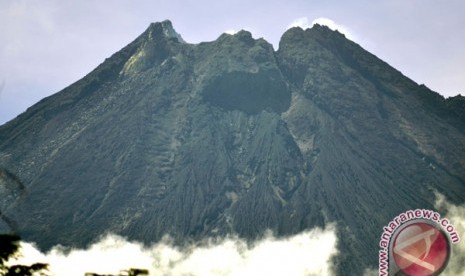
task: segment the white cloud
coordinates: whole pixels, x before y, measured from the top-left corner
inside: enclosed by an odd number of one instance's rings
[[[32,244],[22,243],[22,257],[17,262],[24,264],[30,264],[36,262],[44,262],[49,264],[49,269],[52,275],[82,275],[86,272],[118,274],[122,269],[137,268],[148,269],[151,275],[234,275],[333,275],[331,259],[337,254],[337,240],[334,226],[329,226],[325,229],[314,229],[286,238],[279,238],[269,235],[251,245],[238,238],[228,238],[218,241],[204,241],[201,246],[176,247],[167,239],[148,247],[144,247],[141,243],[129,242],[123,238],[115,235],[108,235],[99,242],[85,250],[75,249],[68,251],[60,247],[56,247],[46,254],[39,252]]]
[[[245,27],[237,29],[238,28],[233,28],[225,30],[224,33],[231,35],[234,35],[241,31],[246,31],[250,33],[254,39],[261,38],[262,36],[261,34],[256,28],[248,26],[245,26]]]
[[[338,24],[332,20],[324,17],[320,17],[314,20],[310,23],[307,17],[302,17],[294,20],[288,27],[289,28],[295,27],[299,27],[305,30],[305,29],[313,27],[313,25],[317,24],[326,26],[332,30],[336,31],[336,30],[343,34],[349,39],[354,41],[354,37],[353,35],[346,26]]]
[[[310,28],[314,25],[312,24],[310,24],[308,18],[306,17],[296,18],[289,26],[288,24],[288,29],[294,27],[299,27],[305,30],[305,29]]]
[[[454,227],[460,238],[460,242],[456,244],[452,244],[452,251],[447,268],[441,275],[448,276],[454,276],[465,275],[465,205],[455,205],[451,203],[447,202],[446,198],[442,195],[437,193],[436,196],[436,201],[435,208],[439,210],[446,209],[447,213],[442,216],[447,218]]]
[[[225,33],[231,35],[233,35],[237,33],[238,31],[233,29],[229,29],[224,32]]]

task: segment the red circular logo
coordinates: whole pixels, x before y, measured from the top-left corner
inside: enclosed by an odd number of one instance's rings
[[[410,276],[423,276],[436,275],[442,271],[447,264],[449,256],[449,241],[443,232],[433,225],[425,222],[415,222],[400,230],[395,237],[392,249],[392,253],[396,264],[402,272]]]

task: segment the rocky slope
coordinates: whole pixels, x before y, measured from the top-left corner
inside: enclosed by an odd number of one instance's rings
[[[15,175],[28,191],[17,203],[9,196],[0,200],[7,216],[16,219],[21,235],[45,248],[58,243],[83,246],[108,231],[149,242],[158,240],[168,233],[180,242],[233,232],[247,238],[255,238],[268,228],[280,235],[287,235],[332,222],[337,223],[340,254],[336,261],[337,270],[359,275],[365,266],[376,266],[378,241],[382,226],[399,213],[412,208],[433,208],[435,190],[456,203],[465,201],[465,158],[464,97],[446,100],[424,86],[418,85],[341,34],[317,25],[310,29],[292,28],[283,35],[277,52],[263,39],[254,39],[249,32],[242,31],[234,35],[223,34],[212,43],[186,44],[167,21],[153,24],[136,40],[108,59],[81,80],[58,93],[41,101],[13,120],[0,127],[0,166]],[[11,189],[3,188],[1,194],[12,193]]]

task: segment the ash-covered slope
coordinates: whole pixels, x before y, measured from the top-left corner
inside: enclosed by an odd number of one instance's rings
[[[251,239],[270,229],[280,235],[286,235],[331,222],[337,223],[341,254],[337,260],[337,269],[357,275],[368,265],[376,265],[378,239],[383,225],[399,213],[412,208],[433,208],[435,190],[454,202],[463,202],[465,198],[465,129],[463,97],[447,100],[423,86],[418,85],[340,34],[318,25],[306,30],[292,28],[284,34],[277,52],[263,39],[254,40],[249,32],[242,31],[234,35],[223,34],[216,41],[194,45],[185,43],[168,21],[151,25],[139,38],[108,59],[87,76],[60,92],[39,102],[12,121],[0,127],[0,166],[17,175],[27,190],[27,194],[5,211],[9,218],[15,218],[23,237],[45,247],[59,243],[67,245],[84,245],[109,231],[147,242],[159,240],[166,233],[181,241],[234,232]]]

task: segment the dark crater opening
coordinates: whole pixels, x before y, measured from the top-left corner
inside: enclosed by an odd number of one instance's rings
[[[291,99],[291,94],[278,71],[269,71],[254,73],[239,71],[235,71],[220,75],[212,79],[205,87],[203,94],[205,100],[215,105],[227,110],[239,110],[249,114],[256,114],[266,109],[279,113],[286,111],[289,107]]]

